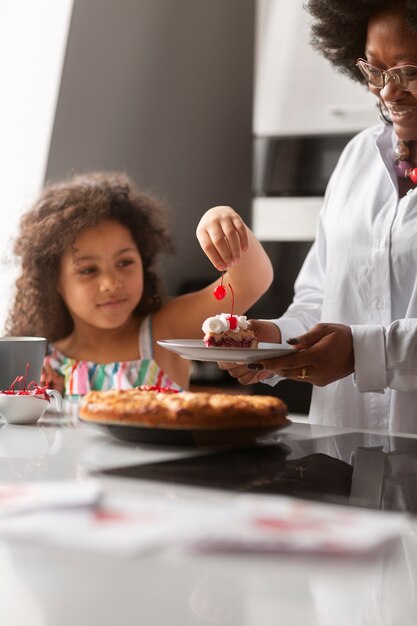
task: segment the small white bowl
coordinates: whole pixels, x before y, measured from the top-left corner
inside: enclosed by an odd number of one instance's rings
[[[0,393],[0,414],[7,423],[12,424],[32,424],[37,422],[43,415],[51,402],[44,398],[43,393],[39,394]],[[49,389],[45,391],[56,406],[52,407],[57,411],[60,411],[62,407],[62,396],[58,391]]]

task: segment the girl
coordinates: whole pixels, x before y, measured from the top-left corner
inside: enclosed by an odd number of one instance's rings
[[[139,192],[125,174],[94,172],[76,176],[67,182],[47,186],[32,209],[23,216],[14,251],[21,260],[21,274],[16,283],[16,293],[5,330],[12,335],[36,335],[48,338],[48,349],[44,367],[44,382],[70,396],[84,395],[89,389],[127,388],[140,385],[159,385],[187,389],[189,385],[190,362],[156,344],[159,338],[201,338],[203,319],[231,307],[213,297],[214,283],[199,291],[164,300],[156,270],[156,259],[159,253],[172,247],[163,222],[161,208],[154,199]],[[227,271],[224,281],[233,285],[236,311],[243,313],[266,291],[272,280],[272,266],[263,248],[235,211],[225,206],[210,209],[204,214],[197,228],[197,237],[205,253],[219,271]]]

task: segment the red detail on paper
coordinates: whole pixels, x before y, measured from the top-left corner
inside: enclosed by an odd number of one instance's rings
[[[254,527],[255,526],[273,531],[282,531],[286,532],[291,531],[298,531],[302,529],[316,529],[324,526],[324,522],[321,520],[307,520],[285,519],[276,517],[258,517],[253,520]]]
[[[129,521],[131,516],[129,514],[114,510],[108,509],[99,508],[93,511],[92,516],[95,522],[102,523],[109,523]]]

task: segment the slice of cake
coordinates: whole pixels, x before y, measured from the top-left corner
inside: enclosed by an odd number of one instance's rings
[[[248,321],[246,316],[237,316],[223,313],[212,317],[207,318],[204,322],[202,328],[205,334],[203,339],[206,347],[211,347],[242,348],[247,349],[256,348],[258,344],[257,339],[253,331],[248,328]]]

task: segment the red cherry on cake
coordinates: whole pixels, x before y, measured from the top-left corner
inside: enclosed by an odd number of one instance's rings
[[[221,300],[225,298],[226,294],[226,289],[223,285],[219,285],[214,289],[213,293],[216,299]]]
[[[232,316],[232,315],[227,318],[229,322],[230,328],[231,330],[235,330],[238,326],[238,319],[236,316]]]

